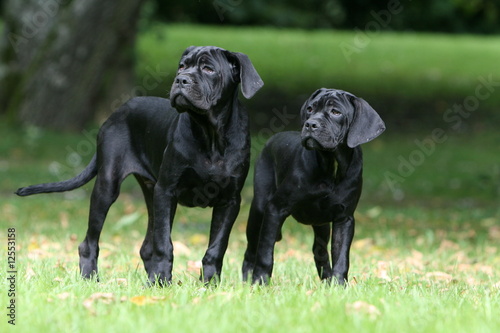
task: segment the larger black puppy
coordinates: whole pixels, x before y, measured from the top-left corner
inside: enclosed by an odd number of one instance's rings
[[[208,249],[203,259],[202,280],[209,281],[220,274],[230,232],[240,209],[240,193],[249,169],[250,140],[247,115],[238,100],[238,86],[240,82],[243,96],[250,98],[262,87],[263,83],[248,57],[244,54],[231,52],[215,47],[189,47],[182,55],[176,76],[170,92],[170,100],[153,97],[143,97],[133,98],[113,113],[100,129],[97,140],[97,152],[83,172],[74,178],[66,181],[31,186],[19,189],[16,194],[23,196],[39,193],[68,191],[81,186],[97,176],[91,199],[88,230],[85,239],[79,246],[81,276],[90,277],[98,272],[97,263],[99,251],[98,241],[109,207],[118,197],[121,183],[128,175],[133,174],[142,188],[147,206],[149,218],[147,232],[140,254],[151,282],[168,283],[171,279],[173,248],[171,240],[171,229],[177,204],[188,206],[214,207]]]
[[[302,125],[302,132],[285,132],[274,135],[267,143],[255,167],[254,192],[247,229],[248,246],[246,251],[242,270],[244,280],[250,279],[253,270],[252,281],[258,283],[267,282],[271,276],[273,267],[273,255],[275,242],[281,239],[281,225],[290,214],[298,221],[312,226],[315,234],[313,248],[314,259],[320,278],[330,280],[334,276],[340,285],[347,281],[349,262],[349,252],[354,232],[354,213],[361,193],[362,185],[362,153],[359,145],[375,138],[385,130],[385,125],[373,108],[364,100],[344,91],[329,89],[319,89],[310,96],[301,109]],[[331,252],[333,264],[333,270],[330,261],[327,246],[330,239],[331,222],[333,222]]]

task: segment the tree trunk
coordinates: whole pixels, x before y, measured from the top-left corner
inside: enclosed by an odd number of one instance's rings
[[[61,130],[78,130],[83,128],[103,106],[109,110],[111,104],[110,91],[116,90],[116,84],[123,86],[124,81],[130,90],[133,83],[134,44],[139,11],[143,0],[106,1],[102,0],[7,0],[4,9],[4,37],[0,44],[0,110],[26,124]]]

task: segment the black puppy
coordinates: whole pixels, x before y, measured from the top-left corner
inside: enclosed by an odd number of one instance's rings
[[[302,132],[285,132],[274,135],[268,142],[255,166],[254,187],[254,194],[247,227],[248,246],[245,255],[242,271],[244,280],[251,278],[253,283],[266,283],[271,276],[273,267],[273,255],[275,242],[281,240],[281,226],[290,214],[298,221],[304,224],[312,225],[314,233],[313,255],[320,278],[330,280],[335,277],[339,284],[344,284],[347,280],[349,264],[349,252],[354,233],[354,213],[362,190],[362,153],[359,145],[375,138],[385,130],[384,123],[372,107],[364,100],[344,91],[329,89],[319,89],[310,96],[301,109]],[[331,265],[327,247],[330,237],[330,223],[333,223],[331,251],[333,270]]]
[[[238,99],[238,84],[245,98],[250,98],[262,87],[263,83],[248,57],[241,53],[236,53],[215,47],[189,47],[182,55],[176,76],[170,92],[170,100],[156,97],[141,97],[133,98],[114,112],[102,126],[97,139],[97,151],[89,164],[81,174],[70,180],[21,188],[16,193],[21,196],[42,193],[69,191],[81,186],[97,176],[91,198],[88,230],[85,239],[79,246],[81,276],[88,278],[98,273],[97,263],[99,251],[98,241],[109,207],[118,197],[121,183],[128,175],[133,174],[141,186],[147,206],[149,218],[146,236],[140,251],[150,282],[170,283],[171,279],[173,252],[171,229],[176,209],[178,203],[185,206],[214,207],[208,249],[203,259],[202,279],[206,282],[220,275],[229,235],[240,208],[240,193],[248,172],[249,164],[250,142],[248,117]]]

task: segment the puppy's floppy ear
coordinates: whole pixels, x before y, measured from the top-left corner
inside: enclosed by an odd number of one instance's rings
[[[264,84],[262,80],[253,65],[248,56],[242,53],[235,52],[231,52],[231,55],[236,59],[239,64],[239,73],[240,77],[241,89],[243,96],[248,99],[252,98],[254,95]]]
[[[347,135],[347,143],[349,147],[353,148],[361,144],[371,141],[382,133],[385,129],[385,125],[383,121],[373,108],[363,99],[350,95],[350,100],[354,107],[354,116]]]

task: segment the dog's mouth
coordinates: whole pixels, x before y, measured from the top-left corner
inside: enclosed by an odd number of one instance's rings
[[[310,150],[314,150],[321,149],[322,147],[317,140],[309,136],[302,139],[302,144],[306,149]]]
[[[302,144],[306,149],[311,150],[333,151],[335,151],[337,147],[337,145],[336,144],[329,147],[323,145],[318,141],[314,138],[310,136],[307,136],[302,138]]]
[[[170,98],[171,104],[172,106],[177,108],[180,107],[190,104],[186,97],[178,93],[179,94],[171,95]]]
[[[197,114],[206,114],[207,111],[201,109],[197,107],[183,94],[177,91],[176,93],[170,95],[170,102],[173,108],[174,107],[179,113],[188,112],[193,112]]]

